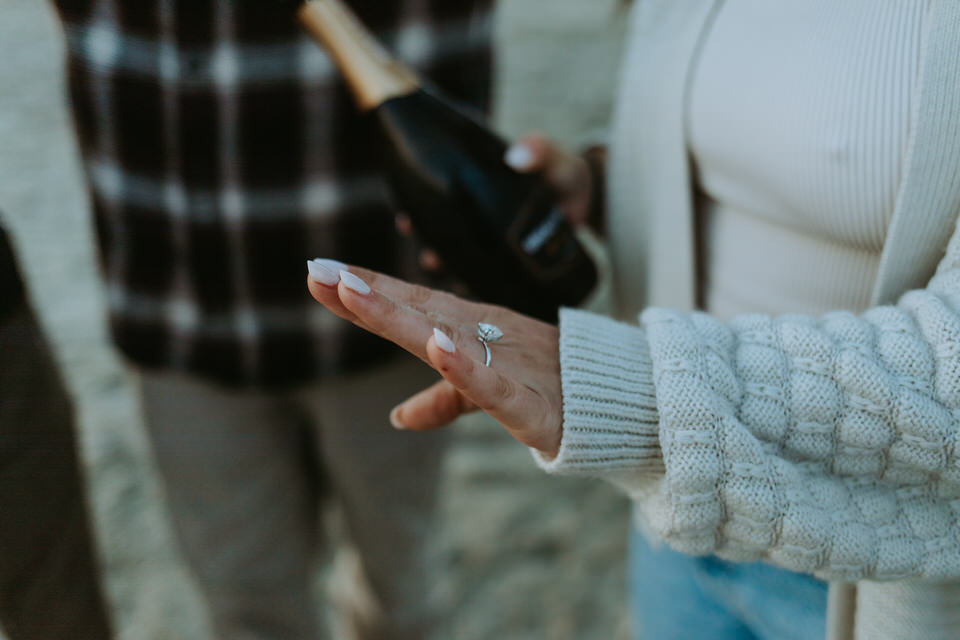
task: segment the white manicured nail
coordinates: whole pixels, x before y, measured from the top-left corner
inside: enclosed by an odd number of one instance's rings
[[[323,265],[337,272],[344,270],[348,270],[348,265],[342,262],[335,260],[331,259],[319,258],[315,258],[313,261]]]
[[[317,282],[329,286],[335,286],[340,280],[339,273],[340,269],[332,269],[320,259],[307,261],[308,270],[310,277]]]
[[[522,144],[518,143],[511,146],[505,154],[504,159],[505,163],[516,170],[521,171],[530,168],[534,160],[533,153],[530,148]]]
[[[341,270],[339,273],[341,280],[345,286],[357,293],[363,295],[370,293],[371,289],[362,279],[346,270]]]
[[[433,329],[436,344],[440,349],[450,354],[456,353],[456,348],[453,342],[444,332],[437,328]]]
[[[391,424],[395,429],[402,430],[406,429],[406,426],[400,421],[399,416],[401,408],[399,405],[391,410],[389,415],[389,419]]]

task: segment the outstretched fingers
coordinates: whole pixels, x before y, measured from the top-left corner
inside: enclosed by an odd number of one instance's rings
[[[428,430],[446,426],[462,415],[475,411],[479,408],[446,380],[441,380],[404,401],[391,412],[390,420],[395,428],[410,430]]]
[[[439,329],[428,339],[426,349],[429,362],[443,377],[469,401],[502,423],[517,440],[529,446],[545,451],[555,451],[559,444],[559,429],[544,429],[543,425],[553,419],[549,406],[545,399],[529,387],[519,383],[511,377],[462,353],[459,344]]]
[[[367,285],[380,294],[389,298],[399,304],[447,317],[452,322],[462,322],[478,317],[489,317],[497,315],[502,309],[465,300],[453,294],[410,283],[367,269],[353,265],[348,266],[337,261],[317,258],[308,262],[310,273],[308,280],[308,287],[313,297],[341,317],[356,322],[356,315],[344,306],[340,297],[331,295],[337,291],[340,280],[340,271],[346,271],[358,277]]]
[[[350,266],[349,271],[358,276],[376,291],[401,304],[422,310],[429,310],[446,316],[452,319],[473,318],[484,314],[478,309],[483,305],[465,300],[450,293],[411,283],[374,271],[360,267]]]
[[[338,291],[340,301],[345,309],[356,318],[355,322],[381,337],[391,341],[427,362],[426,343],[433,331],[434,327],[440,325],[448,334],[457,335],[459,331],[455,323],[448,322],[441,313],[425,312],[401,302],[373,287],[352,268],[350,272],[342,271]],[[373,272],[356,271],[365,275]]]
[[[319,302],[336,315],[351,322],[365,329],[368,329],[355,315],[344,306],[340,299],[338,289],[341,271],[350,269],[347,265],[339,261],[317,258],[307,262],[308,272],[307,283],[308,289],[314,299]]]
[[[391,341],[424,360],[441,373],[445,380],[398,405],[390,417],[395,426],[415,430],[430,429],[445,425],[464,413],[480,408],[502,423],[518,441],[547,453],[556,453],[562,431],[559,374],[537,358],[555,357],[556,330],[548,325],[523,318],[504,308],[465,301],[452,295],[409,284],[372,271],[331,261],[317,260],[309,262],[310,274],[308,285],[313,296],[334,313],[379,336]],[[485,366],[486,351],[477,337],[477,319],[515,328],[514,341],[527,345],[527,355],[511,352],[508,344],[491,341],[493,366]],[[497,349],[508,349],[497,359]]]

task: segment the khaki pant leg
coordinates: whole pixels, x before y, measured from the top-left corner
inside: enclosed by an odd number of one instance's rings
[[[318,637],[311,587],[315,564],[317,484],[313,461],[315,449],[306,424],[292,406],[270,395],[232,392],[186,376],[145,374],[142,383],[145,420],[182,550],[209,605],[216,633],[222,640],[297,640]]]

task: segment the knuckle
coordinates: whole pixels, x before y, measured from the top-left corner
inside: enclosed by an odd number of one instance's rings
[[[494,387],[494,398],[499,401],[506,403],[512,400],[515,394],[515,390],[513,385],[506,378],[501,375],[497,375],[495,378]]]
[[[447,318],[440,313],[435,311],[429,311],[424,314],[429,318],[432,325],[447,335],[456,345],[462,345],[462,332],[456,327],[449,322]]]
[[[409,300],[412,305],[417,306],[428,306],[432,298],[433,294],[429,288],[418,285],[413,285],[409,291]]]
[[[370,324],[379,328],[391,325],[400,316],[401,308],[395,302],[385,297],[380,297],[377,311],[370,320]]]

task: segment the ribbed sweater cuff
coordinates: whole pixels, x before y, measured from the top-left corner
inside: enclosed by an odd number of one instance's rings
[[[623,471],[655,474],[663,471],[658,429],[658,417],[649,350],[645,333],[640,328],[611,320],[606,317],[572,309],[562,309],[560,315],[560,356],[563,403],[563,433],[560,449],[555,459],[547,460],[540,452],[534,451],[534,457],[544,470],[555,474],[600,476]]]

